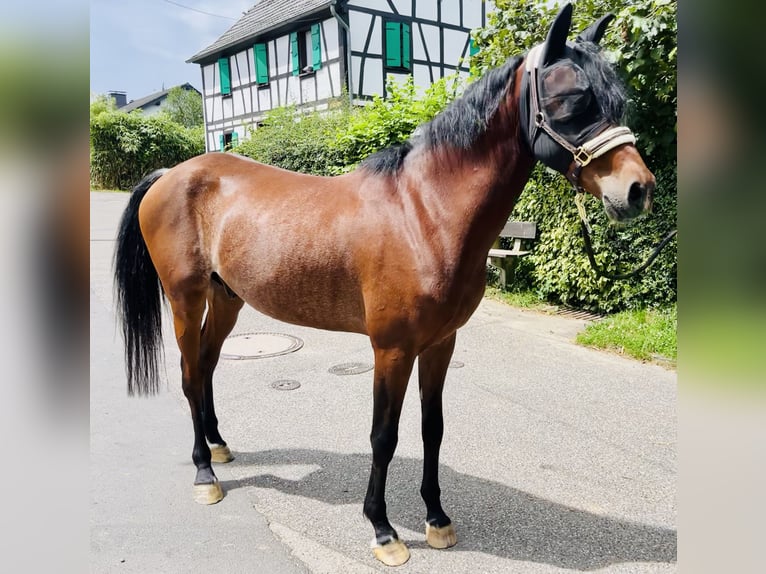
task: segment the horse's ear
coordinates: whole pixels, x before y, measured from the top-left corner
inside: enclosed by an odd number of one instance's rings
[[[546,66],[563,56],[571,23],[573,7],[571,3],[566,3],[560,10],[555,18],[546,38],[541,61],[542,65]]]
[[[597,45],[602,38],[606,30],[607,25],[615,18],[614,14],[609,13],[602,17],[580,33],[577,38],[579,41],[589,41]]]

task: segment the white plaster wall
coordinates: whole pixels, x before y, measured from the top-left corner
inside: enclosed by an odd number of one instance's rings
[[[429,71],[429,66],[414,64],[413,67],[413,77],[415,85],[419,88],[423,88],[424,89],[431,85],[431,81]],[[434,80],[438,79],[438,74],[434,76]]]
[[[440,54],[440,42],[439,27],[423,24],[422,27],[423,35],[425,39],[427,50],[432,62],[439,62]],[[412,35],[418,37],[417,42],[420,42],[420,32],[417,30]],[[425,52],[422,56],[425,57]]]
[[[222,117],[225,119],[231,118],[233,114],[233,106],[232,97],[228,97],[224,98],[221,98],[222,102],[223,110]]]
[[[317,97],[316,89],[315,76],[308,76],[300,79],[301,100],[300,101],[304,103],[314,101],[316,101]]]
[[[481,15],[482,0],[462,0],[464,8],[463,11],[463,25],[468,28],[475,29],[483,26]]]
[[[393,0],[394,5],[401,16],[412,16],[412,4],[411,0]],[[435,3],[434,0],[430,1]],[[420,0],[421,2],[424,0]]]
[[[387,12],[391,12],[390,6],[386,0],[350,0],[348,3],[349,7],[357,6],[362,7],[370,8],[381,11]],[[437,0],[430,0],[433,1],[439,1]]]
[[[383,22],[383,18],[379,17],[374,18],[373,30],[367,52],[369,54],[382,55]]]
[[[465,32],[446,29],[444,31],[444,63],[455,66],[458,65],[463,53],[468,36]]]
[[[215,69],[218,65],[212,64],[201,67],[204,79],[204,88],[203,95],[212,95],[215,91],[215,77]]]
[[[441,16],[442,22],[449,23],[455,25],[460,25],[460,0],[441,0]]]
[[[365,67],[364,84],[363,88],[365,95],[373,95],[377,94],[382,95],[384,86],[383,83],[383,69],[382,60],[378,59],[367,59]]]
[[[349,12],[349,24],[351,35],[351,43],[352,51],[357,51],[362,52],[364,48],[365,43],[372,16],[367,14],[351,10]]]
[[[237,88],[250,82],[250,72],[248,64],[248,56],[245,50],[236,54],[234,57],[230,58],[231,74],[231,82],[232,88]]]
[[[416,3],[416,15],[418,18],[427,19],[431,20],[436,21],[437,17],[437,4],[439,0],[418,0]]]
[[[323,37],[322,46],[322,55],[323,61],[331,60],[339,57],[340,52],[339,45],[338,23],[333,17],[322,22],[321,32]],[[325,45],[327,46],[327,50],[325,52]]]

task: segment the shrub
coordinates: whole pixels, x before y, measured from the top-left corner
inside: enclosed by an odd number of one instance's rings
[[[332,103],[328,111],[300,114],[293,107],[279,108],[271,111],[258,129],[251,132],[249,139],[237,146],[235,151],[261,162],[300,172],[321,175],[334,175],[348,172],[369,155],[381,149],[406,140],[419,125],[430,120],[445,107],[454,96],[457,88],[457,79],[441,79],[428,88],[421,97],[410,76],[406,81],[399,84],[393,81],[387,83],[387,99],[375,96],[368,105],[352,109],[344,98]]]
[[[146,174],[158,168],[171,167],[204,152],[203,128],[186,128],[171,121],[163,115],[144,117],[139,114],[105,111],[90,119],[91,162],[90,167],[91,185],[96,188],[119,189],[130,189]]]
[[[250,133],[250,138],[239,144],[234,151],[261,162],[298,172],[319,175],[331,175],[337,163],[337,155],[332,146],[338,131],[343,129],[349,123],[349,111],[348,106],[336,101],[328,112],[297,114],[294,106],[271,110],[264,120],[262,126]]]

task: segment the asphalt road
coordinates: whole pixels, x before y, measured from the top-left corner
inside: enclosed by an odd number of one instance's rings
[[[160,396],[149,400],[126,397],[121,344],[113,319],[110,265],[117,222],[128,195],[93,192],[91,199],[91,572],[354,573],[392,570],[376,562],[368,546],[373,531],[360,512],[370,465],[371,373],[341,376],[327,372],[331,366],[348,362],[372,363],[371,347],[363,336],[314,330],[277,322],[246,307],[233,333],[260,331],[284,333],[302,338],[305,346],[292,354],[253,360],[221,360],[216,373],[216,402],[221,432],[237,458],[215,468],[227,496],[218,505],[203,507],[192,502],[193,465],[190,459],[193,437],[188,407],[180,389],[179,354],[170,329],[165,329],[167,382]],[[459,331],[454,359],[463,365],[450,370],[445,391],[445,434],[440,467],[443,505],[458,531],[458,546],[437,552],[425,544],[423,526],[425,511],[418,493],[422,462],[417,384],[413,378],[404,403],[398,449],[390,470],[387,494],[389,517],[413,553],[397,573],[527,573],[573,571],[626,572],[676,572],[676,373],[574,345],[571,341],[584,321],[519,311],[486,299],[466,326]],[[273,390],[270,383],[284,379],[298,380],[300,388],[290,391]]]

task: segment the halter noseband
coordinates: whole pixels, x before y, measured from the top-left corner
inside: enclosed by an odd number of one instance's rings
[[[625,126],[607,128],[578,147],[574,146],[552,128],[539,104],[539,83],[538,74],[540,57],[542,53],[542,45],[538,45],[531,49],[527,56],[525,65],[526,71],[529,75],[529,89],[531,96],[531,114],[534,121],[530,136],[530,146],[534,154],[534,144],[540,129],[544,131],[548,136],[572,155],[574,159],[565,175],[578,193],[585,191],[579,182],[582,169],[594,159],[623,144],[635,144],[636,139],[631,130]]]

